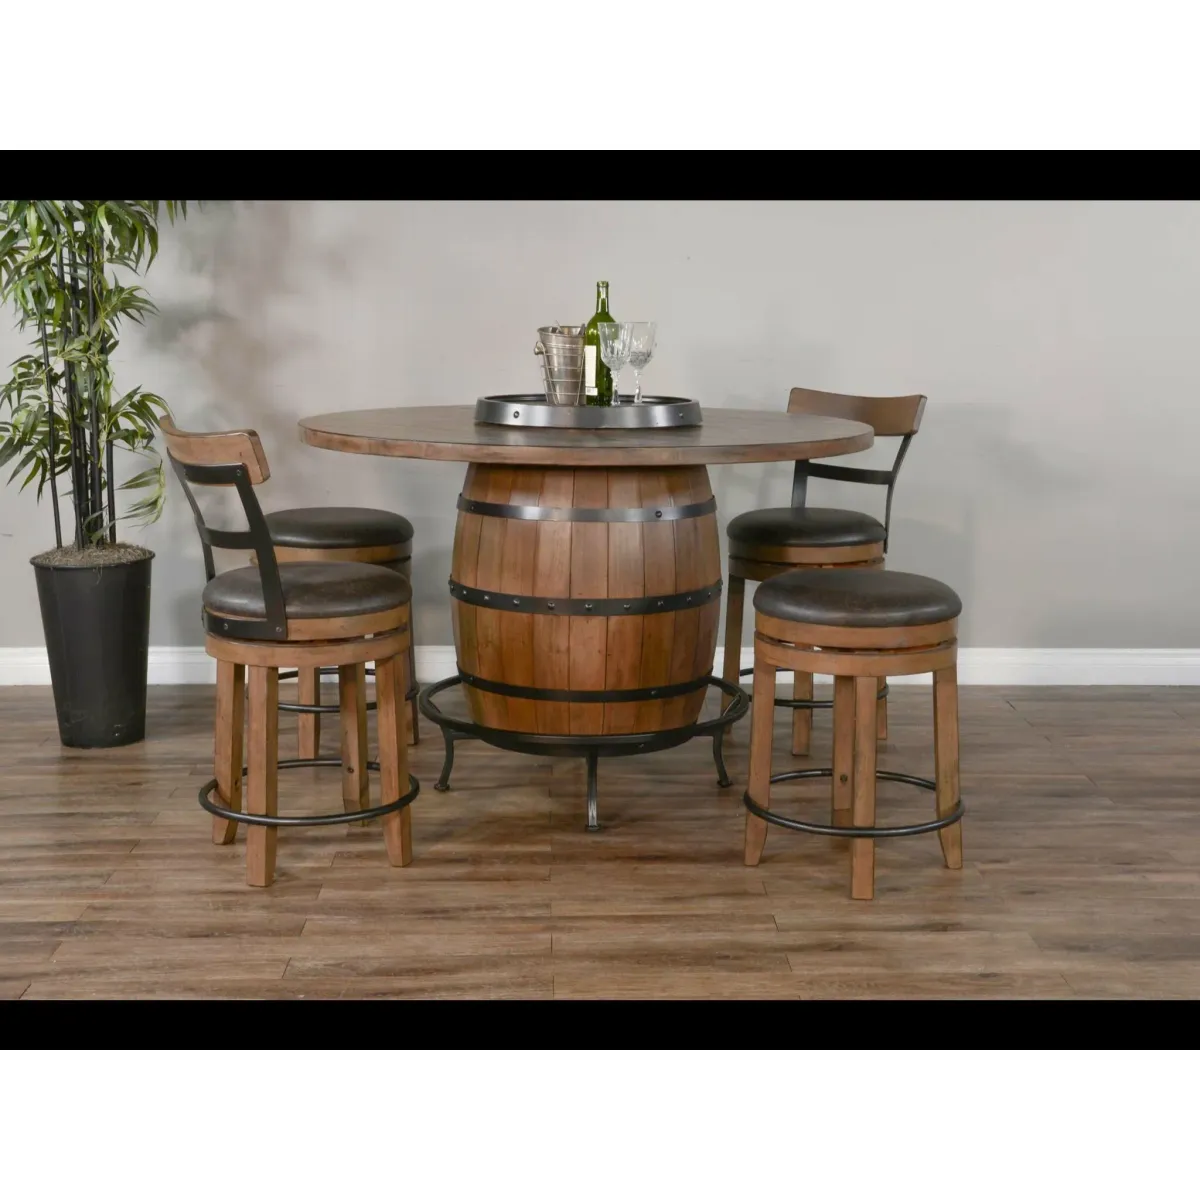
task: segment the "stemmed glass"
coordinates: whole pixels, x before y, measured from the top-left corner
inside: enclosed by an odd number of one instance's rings
[[[656,338],[656,322],[634,322],[628,324],[629,331],[629,350],[627,362],[634,367],[636,383],[634,402],[641,402],[641,372],[650,362],[654,353]]]
[[[597,326],[600,340],[600,355],[603,362],[611,371],[613,382],[613,401],[619,403],[618,382],[619,374],[630,361],[631,347],[631,327],[629,323],[603,322]]]

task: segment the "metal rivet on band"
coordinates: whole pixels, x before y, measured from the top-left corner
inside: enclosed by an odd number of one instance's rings
[[[625,610],[629,610],[631,608],[631,604],[630,603],[626,603],[622,606]]]
[[[514,419],[519,418],[520,414],[519,410],[515,410],[514,409],[513,414]]]
[[[519,606],[520,604],[520,599],[515,597],[514,596],[513,601],[514,606]]]
[[[591,602],[588,602],[584,604],[585,610],[591,610],[593,606]]]
[[[686,597],[686,602],[690,603],[692,600],[692,595],[691,597],[690,595]]]
[[[550,609],[555,609],[555,601],[548,601],[546,606]]]
[[[662,516],[662,511],[660,510],[656,510],[655,513],[656,518],[661,518]]]
[[[486,594],[485,593],[483,597],[484,601],[489,601],[490,599],[490,595]]]
[[[660,600],[659,599],[656,606],[660,608],[664,607],[664,601]]]

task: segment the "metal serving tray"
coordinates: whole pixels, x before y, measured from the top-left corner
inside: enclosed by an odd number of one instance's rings
[[[569,428],[587,430],[667,429],[701,425],[702,419],[700,402],[676,397],[644,396],[636,405],[630,400],[607,407],[580,405],[552,405],[540,394],[483,396],[476,401],[475,422],[522,428]]]

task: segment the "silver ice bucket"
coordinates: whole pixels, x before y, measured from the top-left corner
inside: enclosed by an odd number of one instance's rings
[[[542,356],[546,400],[553,405],[580,405],[584,399],[585,356],[583,326],[567,326],[554,325],[538,329],[538,339],[534,353]]]

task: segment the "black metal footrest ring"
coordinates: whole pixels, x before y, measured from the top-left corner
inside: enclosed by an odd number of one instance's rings
[[[464,682],[460,673],[423,687],[419,702],[420,712],[441,730],[445,744],[445,757],[441,775],[433,787],[438,791],[448,790],[454,762],[454,747],[458,740],[477,739],[500,748],[523,753],[588,758],[632,755],[674,747],[697,737],[711,736],[719,787],[731,786],[722,753],[722,734],[728,726],[745,716],[749,707],[749,696],[738,686],[711,675],[705,676],[703,682],[720,690],[730,701],[725,710],[715,717],[679,728],[641,734],[571,735],[534,734],[486,728],[468,719],[454,717],[442,711],[434,699],[439,693]]]
[[[783,699],[776,697],[773,705],[778,708],[817,710],[824,710],[833,708],[833,700],[811,700]],[[890,684],[885,683],[879,690],[877,699],[885,699],[890,693]],[[739,670],[739,677],[753,675],[754,667]],[[781,671],[786,668],[776,668]]]
[[[420,784],[416,777],[409,774],[410,790],[393,802],[362,810],[312,816],[273,816],[236,811],[220,806],[209,799],[210,794],[217,789],[217,778],[210,779],[199,791],[198,798],[201,807],[215,816],[241,823],[271,827],[308,827],[347,824],[384,817],[405,808],[415,800],[420,790]],[[342,766],[341,758],[281,759],[276,765],[278,769],[314,766]],[[367,769],[379,772],[379,762],[367,762]],[[248,774],[248,768],[242,768],[243,778]]]
[[[936,831],[956,823],[964,817],[965,809],[961,798],[950,813],[932,821],[909,825],[857,827],[808,822],[782,816],[757,804],[746,791],[743,796],[743,806],[752,814],[771,824],[796,831],[826,836],[854,838],[879,838],[909,836]],[[875,779],[902,783],[936,792],[936,785],[933,780],[891,771],[877,770]],[[813,768],[780,773],[770,777],[771,785],[799,779],[832,778],[833,768]]]
[[[336,714],[340,712],[340,705],[304,704],[288,702],[280,702],[277,707],[281,711],[299,713],[324,714]],[[405,702],[410,702],[419,696],[421,686],[414,680],[404,695]],[[279,671],[278,680],[285,681],[298,678],[298,670]],[[337,675],[339,668],[319,668],[319,673],[322,677]],[[367,701],[365,711],[377,711],[377,703],[374,701]],[[367,668],[365,673],[368,678],[375,678],[375,668]]]
[[[419,705],[421,713],[442,729],[458,737],[485,740],[506,749],[535,754],[584,755],[590,751],[606,756],[635,754],[673,747],[696,737],[710,736],[745,716],[749,706],[749,696],[739,687],[712,675],[703,677],[704,685],[715,687],[729,697],[731,702],[724,711],[712,718],[679,728],[636,734],[554,735],[501,730],[482,726],[468,719],[458,718],[443,713],[433,698],[444,690],[463,683],[462,675],[456,674],[428,685],[422,690]]]

